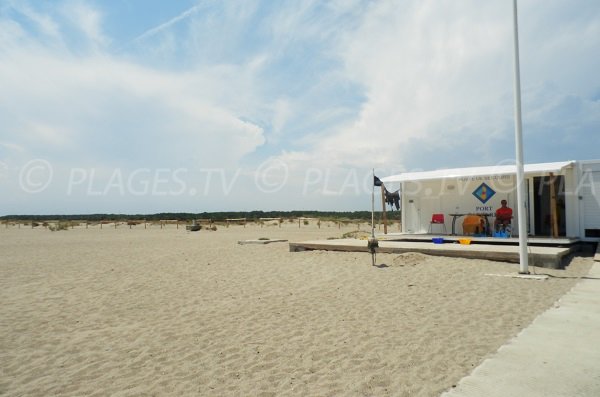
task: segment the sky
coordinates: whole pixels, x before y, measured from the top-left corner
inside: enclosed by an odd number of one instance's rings
[[[515,163],[512,1],[332,0],[161,1],[157,0],[0,0],[0,214],[35,214],[138,213],[271,210],[370,210],[371,170],[381,177],[401,172]],[[600,159],[600,2],[587,0],[522,0],[518,3],[524,158],[526,163]]]

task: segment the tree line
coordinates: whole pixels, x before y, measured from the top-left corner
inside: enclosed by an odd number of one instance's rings
[[[96,222],[101,221],[121,221],[146,219],[147,221],[172,220],[177,220],[184,221],[194,219],[210,219],[214,221],[223,221],[234,218],[245,218],[249,221],[256,220],[260,218],[297,218],[301,217],[314,218],[318,218],[326,220],[354,220],[371,221],[371,211],[249,211],[247,212],[209,212],[191,213],[187,212],[175,213],[133,214],[83,214],[61,215],[11,215],[1,216],[0,220],[29,221],[70,220],[75,220]]]

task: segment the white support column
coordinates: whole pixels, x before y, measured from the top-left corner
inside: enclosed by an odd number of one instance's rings
[[[519,274],[528,274],[527,226],[526,191],[524,172],[522,132],[521,107],[520,71],[519,62],[518,28],[517,7],[517,0],[513,0],[513,17],[514,39],[514,84],[515,98],[514,102],[515,124],[515,136],[517,191],[518,213],[518,224],[520,263]]]

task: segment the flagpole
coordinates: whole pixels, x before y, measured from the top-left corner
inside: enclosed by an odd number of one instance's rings
[[[517,191],[517,200],[519,244],[520,265],[519,274],[528,274],[527,233],[527,213],[525,193],[525,185],[523,153],[522,130],[521,107],[520,71],[519,62],[518,26],[517,7],[517,0],[513,0],[513,25],[514,33],[513,37],[514,49],[514,89],[515,95],[514,102],[515,124],[515,136]]]
[[[374,224],[375,192],[375,180],[380,181],[375,176],[373,167],[372,173],[373,177],[372,182],[372,235],[368,240],[367,247],[371,254],[372,260],[372,266],[375,266],[376,258],[376,253],[378,246],[378,241],[375,237],[374,230]]]
[[[374,194],[375,188],[375,182],[374,184],[375,178],[374,169],[373,167],[372,172],[373,177],[372,180],[373,180],[372,187],[372,237],[374,237],[374,212],[375,204],[374,206],[375,198],[375,192]]]

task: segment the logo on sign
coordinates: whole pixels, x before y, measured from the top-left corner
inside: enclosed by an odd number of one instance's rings
[[[482,183],[472,194],[480,201],[484,204],[495,195],[496,192],[489,186],[485,183]]]

